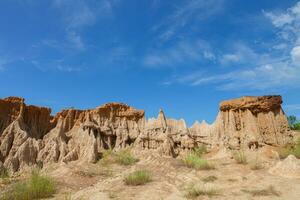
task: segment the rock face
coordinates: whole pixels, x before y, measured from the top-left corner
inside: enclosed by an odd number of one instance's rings
[[[260,97],[245,97],[221,102],[219,114],[215,123],[217,136],[227,147],[238,148],[244,147],[257,148],[266,145],[282,145],[290,142],[292,138],[292,134],[289,130],[287,119],[281,107],[282,100],[281,96],[264,96]]]
[[[14,97],[0,99],[0,165],[14,172],[32,165],[42,165],[52,162],[68,162],[77,160],[81,162],[95,162],[101,158],[101,153],[106,149],[122,149],[130,146],[137,150],[154,151],[163,155],[176,156],[203,144],[212,147],[222,146],[228,148],[239,148],[243,147],[256,148],[266,145],[281,145],[289,142],[292,138],[285,115],[281,108],[282,100],[280,96],[265,96],[261,97],[247,97],[221,102],[220,111],[215,122],[210,125],[203,121],[202,123],[196,122],[192,127],[188,128],[184,120],[167,119],[161,109],[157,118],[145,119],[144,111],[138,110],[121,103],[111,103],[89,110],[66,109],[51,117],[51,109],[33,106],[27,106],[22,98]]]

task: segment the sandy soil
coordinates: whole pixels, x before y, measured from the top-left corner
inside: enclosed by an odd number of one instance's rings
[[[285,199],[295,200],[300,198],[300,179],[292,178],[285,178],[269,174],[267,170],[279,161],[271,162],[262,169],[256,170],[252,170],[249,164],[246,165],[238,164],[231,158],[227,157],[211,160],[215,163],[216,169],[210,170],[194,170],[183,165],[179,159],[157,156],[148,154],[139,156],[140,161],[131,166],[121,166],[115,163],[106,165],[98,164],[89,164],[73,163],[56,165],[49,167],[44,170],[57,181],[58,187],[58,193],[51,199],[77,199],[85,200],[112,199],[129,200],[133,199],[142,200],[146,199],[161,200],[177,200],[186,199],[187,188],[192,185],[201,185],[206,188],[208,187],[217,190],[217,195],[209,197],[205,195],[197,197],[196,199],[222,199],[226,200],[241,199]],[[123,180],[125,176],[137,169],[145,169],[150,171],[152,175],[152,181],[142,186],[129,186],[125,185]],[[267,189],[272,186],[277,194],[254,194],[250,191]],[[203,179],[209,176],[215,176],[216,180],[212,182],[208,182]]]

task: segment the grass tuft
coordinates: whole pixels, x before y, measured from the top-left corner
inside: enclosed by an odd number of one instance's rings
[[[202,187],[192,186],[188,188],[186,193],[186,197],[189,198],[196,198],[200,196],[206,196],[210,197],[219,195],[218,189],[217,191],[215,188],[210,187],[210,188],[202,186],[204,187]]]
[[[151,181],[151,175],[149,171],[145,170],[138,170],[136,171],[131,173],[125,177],[124,181],[126,185],[132,185],[136,186],[138,185],[142,185],[146,184],[146,183]]]
[[[188,167],[193,168],[199,170],[208,170],[215,169],[215,166],[211,163],[207,161],[207,160],[200,157],[194,153],[190,153],[183,158],[183,163]]]
[[[273,187],[275,186],[270,185],[272,186],[267,187],[269,188],[263,189],[247,190],[246,189],[240,190],[246,193],[248,193],[252,195],[253,196],[279,196],[282,194]]]
[[[244,150],[241,150],[233,152],[233,157],[238,164],[242,164],[244,165],[248,163],[247,157],[246,156]]]
[[[0,197],[0,200],[29,200],[45,198],[50,197],[55,193],[55,185],[53,181],[49,178],[45,176],[39,175],[41,174],[37,171],[33,171],[29,179],[23,182],[20,182],[14,185],[11,189],[4,193],[2,197]]]

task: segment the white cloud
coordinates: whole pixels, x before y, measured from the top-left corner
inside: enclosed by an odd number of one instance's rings
[[[295,46],[291,51],[291,56],[294,63],[300,65],[300,46]]]
[[[274,26],[279,27],[281,27],[285,25],[290,24],[293,22],[294,18],[289,14],[281,14],[277,15],[271,12],[265,12],[265,16],[271,19],[272,22]]]

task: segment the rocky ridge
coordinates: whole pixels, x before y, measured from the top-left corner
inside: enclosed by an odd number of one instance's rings
[[[216,147],[239,149],[240,148],[259,148],[266,145],[278,146],[288,143],[292,140],[293,136],[289,129],[286,117],[281,107],[282,100],[281,96],[264,96],[260,97],[247,97],[221,102],[219,114],[213,124],[195,122],[193,126],[188,128],[184,120],[167,119],[163,111],[159,111],[158,117],[146,120],[144,111],[136,109],[122,103],[109,103],[91,110],[84,110],[66,109],[52,116],[49,108],[25,105],[23,98],[11,97],[0,99],[0,167],[3,166],[13,172],[20,170],[28,166],[37,165],[41,166],[53,162],[68,162],[72,161],[87,162],[95,162],[101,159],[103,150],[110,149],[115,150],[130,147],[139,151],[143,150],[152,151],[162,154],[175,157],[200,145],[204,144],[211,148]]]

